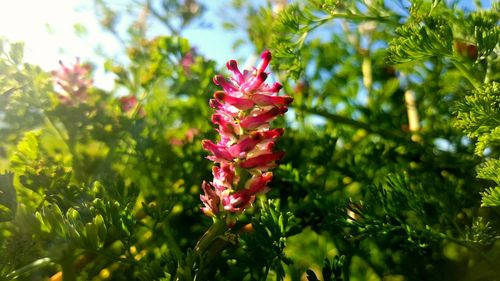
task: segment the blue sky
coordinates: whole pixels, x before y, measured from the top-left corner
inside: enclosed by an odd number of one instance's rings
[[[97,46],[101,46],[106,54],[114,54],[116,50],[121,48],[112,36],[102,31],[94,14],[93,0],[13,0],[0,2],[0,36],[5,37],[11,41],[20,41],[25,42],[25,61],[39,65],[46,70],[56,69],[60,59],[66,62],[73,62],[76,56],[101,66],[103,58],[96,55],[95,50]],[[235,53],[232,49],[232,43],[245,35],[226,31],[222,27],[222,21],[227,20],[229,16],[223,9],[231,0],[200,0],[208,9],[204,18],[213,25],[209,28],[193,25],[181,35],[189,39],[192,46],[196,46],[199,52],[221,64],[230,59],[242,59],[254,51],[248,46]],[[106,88],[111,88],[114,79],[98,68],[95,81],[97,85]],[[87,35],[82,37],[75,34],[75,24],[83,24],[87,31]],[[122,6],[129,1],[121,0],[107,0],[113,5]],[[472,0],[462,0],[459,5],[464,8],[471,7]],[[263,4],[266,0],[254,0],[255,4]],[[491,5],[491,0],[481,0],[487,6]],[[157,34],[162,34],[162,30],[152,31]]]
[[[104,52],[111,54],[120,47],[112,36],[102,31],[94,14],[93,1],[71,0],[18,0],[0,4],[0,35],[12,42],[21,41],[25,43],[25,61],[38,65],[47,70],[57,69],[59,60],[71,63],[76,57],[93,62],[98,65],[104,60],[95,54],[96,46],[101,46]],[[222,29],[221,21],[216,19],[221,13],[223,6],[229,0],[219,1],[204,0],[199,2],[204,2],[208,9],[205,15],[206,19],[212,21],[211,27],[201,27],[194,25],[187,30],[182,35],[189,39],[191,45],[196,46],[198,51],[209,58],[213,59],[222,64],[228,60],[237,57],[241,57],[241,50],[239,55],[232,50],[232,44],[241,34],[227,32]],[[108,75],[104,75],[103,70],[98,68],[95,81],[99,87],[111,88],[113,79]],[[86,29],[86,35],[78,36],[75,32],[75,24],[82,24]],[[111,1],[109,2],[123,3],[123,1]],[[152,32],[161,34],[162,30],[156,31]],[[247,47],[244,51],[253,52]]]

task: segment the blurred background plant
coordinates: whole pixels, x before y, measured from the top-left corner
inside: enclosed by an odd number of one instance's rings
[[[286,131],[276,146],[287,154],[275,171],[270,193],[243,214],[237,225],[216,242],[221,247],[215,256],[197,255],[192,249],[212,222],[200,212],[201,181],[210,177],[210,163],[201,147],[201,139],[217,139],[209,119],[212,112],[208,102],[216,88],[211,79],[222,67],[197,52],[183,36],[189,25],[203,24],[206,1],[131,1],[119,6],[98,0],[93,3],[102,27],[120,41],[120,59],[108,58],[103,67],[115,78],[114,88],[105,90],[90,84],[95,70],[86,65],[85,95],[68,104],[48,71],[23,61],[23,44],[0,40],[0,280],[225,280],[494,280],[499,276],[500,244],[500,164],[499,3],[426,0],[402,1],[353,1],[313,0],[260,2],[237,0],[224,3],[220,14],[228,33],[247,34],[234,42],[234,48],[251,48],[257,54],[268,48],[274,54],[273,78],[283,84],[283,92],[295,98],[286,119],[274,121]],[[152,26],[164,29],[163,36],[149,30]],[[73,62],[62,62],[71,68]]]

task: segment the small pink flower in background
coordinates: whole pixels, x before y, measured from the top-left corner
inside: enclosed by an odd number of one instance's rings
[[[189,128],[186,133],[185,136],[185,140],[190,143],[193,142],[195,136],[199,134],[199,130],[196,128]]]
[[[64,65],[62,61],[59,62],[60,66],[60,69],[56,71],[52,71],[52,76],[54,77],[56,84],[60,87],[59,92],[59,98],[62,103],[68,105],[73,105],[76,103],[82,102],[86,100],[88,96],[88,90],[92,85],[92,80],[88,78],[89,72],[89,65],[82,65],[79,58],[77,58],[75,63],[71,66]]]
[[[123,111],[126,112],[127,112],[133,109],[137,104],[137,98],[134,96],[123,96],[125,97],[121,97],[119,100],[122,106],[121,106]]]
[[[138,116],[143,117],[145,116],[145,112],[143,108],[140,104],[138,104],[137,98],[134,96],[124,96],[119,99],[123,112],[131,112],[137,108],[137,112]]]
[[[176,137],[171,138],[170,140],[170,144],[174,146],[182,146],[187,143],[192,143],[194,139],[195,136],[199,134],[199,130],[195,128],[189,128],[181,139]]]
[[[261,56],[261,61],[256,68],[240,72],[236,61],[232,60],[227,63],[227,68],[233,75],[228,79],[219,74],[214,77],[214,83],[224,89],[214,93],[214,99],[210,100],[210,105],[216,111],[212,116],[212,122],[219,127],[215,129],[220,133],[220,140],[216,143],[210,140],[203,140],[202,144],[203,148],[212,154],[206,158],[216,163],[212,170],[214,179],[211,183],[203,182],[202,188],[205,193],[200,196],[203,203],[202,211],[209,216],[216,216],[222,212],[237,214],[242,212],[252,205],[257,195],[265,193],[269,190],[267,184],[272,180],[273,174],[269,170],[276,166],[276,161],[284,157],[284,152],[277,152],[273,151],[275,140],[283,134],[284,130],[280,128],[272,129],[270,123],[277,117],[285,113],[293,98],[288,96],[279,96],[278,93],[282,87],[278,82],[268,86],[265,81],[269,75],[265,71],[272,57],[270,51],[264,51]]]
[[[186,74],[190,74],[191,72],[191,67],[194,62],[195,58],[197,55],[196,48],[191,48],[191,50],[182,57],[181,62],[180,62]]]

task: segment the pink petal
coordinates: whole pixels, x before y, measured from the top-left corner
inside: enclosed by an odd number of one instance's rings
[[[257,76],[255,76],[250,79],[246,82],[244,83],[240,86],[240,90],[244,92],[250,92],[255,90],[259,88],[264,82],[267,78],[267,73],[263,72],[262,73],[258,73]]]
[[[262,134],[264,139],[274,139],[278,137],[283,135],[284,131],[284,129],[282,128],[276,128],[276,129],[264,131],[260,133]]]
[[[254,116],[249,116],[241,120],[240,124],[242,128],[247,129],[254,129],[264,124],[269,122],[278,115],[281,114],[285,113],[288,109],[286,107],[282,107],[278,108],[274,107],[269,110],[261,114]]]
[[[276,82],[270,87],[265,87],[261,90],[266,91],[267,91],[275,93],[280,91],[283,87],[280,83]]]
[[[226,136],[237,135],[239,128],[234,128],[238,126],[237,125],[230,121],[222,115],[217,113],[216,113],[212,115],[212,122],[215,124],[219,125],[219,131],[221,134],[225,134]]]
[[[266,192],[268,191],[268,189],[266,185],[271,181],[273,177],[273,173],[271,172],[267,172],[260,175],[254,177],[248,181],[247,185],[248,185],[247,189],[250,194],[254,194]]]
[[[221,75],[216,75],[213,79],[213,81],[216,85],[220,86],[225,90],[223,91],[230,92],[236,91],[238,90]]]
[[[290,104],[293,100],[293,98],[289,96],[273,96],[261,94],[254,94],[251,96],[251,100],[256,104],[262,106],[274,105],[275,106],[282,106]]]
[[[224,198],[222,202],[225,210],[231,212],[235,213],[239,213],[243,211],[252,204],[255,200],[255,196],[248,194],[249,193],[245,191],[242,191],[235,193],[228,196]]]
[[[240,111],[239,109],[229,104],[223,104],[219,101],[215,99],[210,99],[209,103],[210,107],[215,109],[221,113],[224,114],[228,115],[232,117],[236,117]]]
[[[247,110],[253,107],[255,105],[254,104],[251,100],[247,99],[234,97],[225,93],[221,91],[218,91],[214,93],[214,97],[219,100],[221,100],[241,110]]]
[[[263,135],[260,133],[254,133],[244,138],[236,144],[227,149],[234,157],[244,157],[244,153],[251,150],[263,139]]]
[[[284,156],[284,152],[273,152],[275,153],[264,154],[245,160],[241,162],[240,162],[239,166],[242,168],[261,168],[266,169],[272,166],[273,166],[273,162],[280,159]]]
[[[219,191],[223,191],[227,189],[230,189],[234,181],[240,180],[238,179],[240,178],[235,176],[234,164],[232,163],[227,163],[221,162],[220,167],[215,165],[212,169],[212,173],[214,177],[214,185]]]
[[[232,156],[227,150],[225,147],[216,145],[212,141],[208,140],[203,140],[202,143],[202,147],[206,150],[212,153],[213,157],[209,156],[208,158],[213,161],[216,162],[220,162],[224,160],[230,161],[234,161]]]
[[[230,70],[233,74],[233,76],[238,84],[242,84],[244,82],[244,78],[242,73],[241,73],[235,60],[229,60],[226,65],[229,71]]]
[[[204,193],[204,195],[200,195],[201,200],[204,205],[201,209],[203,213],[209,216],[216,216],[214,215],[218,213],[218,207],[220,200],[217,194],[207,182],[203,181],[202,185],[202,189]]]

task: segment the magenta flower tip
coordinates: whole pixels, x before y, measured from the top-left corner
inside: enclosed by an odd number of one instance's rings
[[[259,64],[257,68],[257,72],[260,73],[264,71],[266,71],[265,70],[269,64],[272,58],[271,52],[267,50],[266,50],[261,54],[261,58],[262,60],[260,64]]]
[[[228,69],[234,71],[234,70],[238,70],[239,72],[238,67],[238,65],[236,61],[235,60],[232,60],[228,61],[226,65]]]
[[[270,61],[272,59],[272,55],[270,51],[269,50],[265,50],[261,55],[261,59],[265,61]]]
[[[216,75],[215,77],[214,75],[213,81],[216,85],[221,86],[221,84],[225,83],[225,78],[221,75]]]

